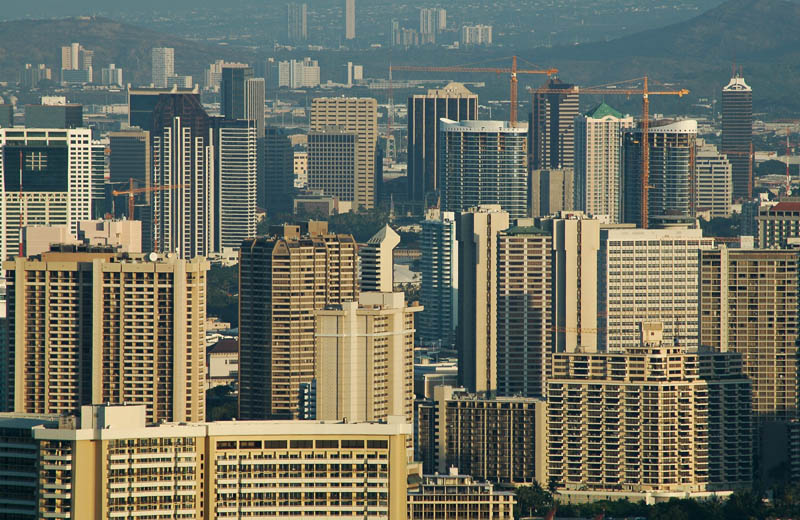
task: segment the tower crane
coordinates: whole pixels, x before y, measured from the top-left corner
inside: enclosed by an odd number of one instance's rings
[[[128,219],[133,219],[134,211],[134,205],[135,195],[139,194],[177,189],[189,187],[187,184],[165,185],[136,188],[134,186],[134,180],[132,177],[129,181],[129,188],[126,190],[113,190],[111,195],[115,196],[128,195]]]
[[[392,78],[392,71],[409,71],[442,72],[493,73],[510,75],[510,115],[509,120],[512,127],[516,126],[517,116],[518,95],[517,94],[518,84],[517,74],[545,74],[549,76],[557,73],[558,69],[553,68],[540,70],[530,69],[517,69],[517,56],[512,56],[512,63],[510,68],[478,67],[444,66],[406,66],[390,65],[389,72],[389,77]]]
[[[546,88],[528,89],[533,95],[540,94],[580,94],[619,95],[642,95],[642,101],[642,163],[641,186],[641,222],[642,228],[648,228],[648,191],[650,187],[649,182],[649,95],[667,95],[681,97],[690,93],[688,89],[651,91],[648,87],[648,76],[625,81],[620,83],[642,82],[642,88],[616,88],[616,84],[603,85],[596,87],[582,88],[576,85],[571,89],[550,89]]]

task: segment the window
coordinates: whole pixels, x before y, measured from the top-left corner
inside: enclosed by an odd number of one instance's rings
[[[220,450],[225,450],[236,449],[237,445],[236,441],[218,441],[217,444],[217,449]]]
[[[313,448],[313,440],[290,440],[290,448],[295,449],[309,449]]]
[[[367,447],[370,449],[387,449],[388,447],[388,441],[386,440],[368,440],[367,443]]]
[[[364,440],[342,440],[341,444],[343,449],[364,449]]]
[[[316,449],[339,449],[339,440],[316,440]]]
[[[287,444],[287,440],[268,440],[263,443],[265,449],[286,449]]]

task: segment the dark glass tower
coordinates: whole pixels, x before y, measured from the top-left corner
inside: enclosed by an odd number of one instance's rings
[[[246,118],[246,90],[245,85],[248,79],[252,79],[254,75],[252,67],[242,65],[234,65],[230,64],[223,66],[222,72],[222,78],[220,90],[221,110],[223,116],[227,119],[242,119]]]
[[[726,155],[732,166],[733,199],[751,199],[753,186],[751,157],[752,133],[752,90],[740,75],[730,79],[729,84],[722,89],[722,135],[721,152]]]
[[[528,141],[530,159],[529,163],[532,170],[543,169],[574,168],[574,145],[575,141],[574,120],[579,114],[579,94],[573,91],[574,85],[561,82],[557,79],[551,79],[543,87],[549,90],[564,90],[565,94],[547,93],[534,93],[533,98],[533,104],[529,124],[529,137]]]

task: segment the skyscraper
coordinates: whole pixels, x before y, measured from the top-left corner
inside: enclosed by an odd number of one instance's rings
[[[659,126],[650,126],[648,133],[649,161],[648,223],[641,223],[642,179],[642,149],[640,128],[623,130],[623,159],[622,163],[623,205],[622,217],[624,222],[633,223],[640,227],[650,227],[656,225],[691,221],[695,215],[695,144],[697,132],[697,122],[693,120],[683,120]]]
[[[529,197],[530,201],[529,206],[530,216],[535,217],[545,216],[573,210],[574,188],[574,177],[573,170],[568,168],[554,169],[532,170],[530,176]]]
[[[441,8],[420,8],[420,44],[431,44],[436,43],[436,35],[446,28],[446,10]]]
[[[13,388],[6,406],[13,411],[29,413],[75,413],[82,405],[94,403],[137,403],[146,405],[148,422],[199,421],[205,418],[205,339],[206,275],[209,265],[205,260],[183,261],[173,256],[148,259],[141,255],[117,254],[108,249],[101,252],[50,252],[29,259],[18,258],[3,265],[9,274],[8,338],[12,337],[8,380]]]
[[[579,114],[579,95],[572,84],[564,83],[557,79],[550,79],[543,87],[547,89],[565,90],[565,94],[533,93],[533,104],[529,123],[529,143],[530,165],[531,169],[564,168],[573,168],[574,162],[575,119]]]
[[[167,88],[167,78],[174,76],[174,48],[152,48],[152,83],[155,88]]]
[[[307,234],[301,235],[298,227],[286,226],[283,234],[246,240],[241,244],[239,288],[240,329],[239,418],[291,418],[300,416],[300,384],[311,383],[314,377],[316,354],[314,335],[315,312],[328,306],[356,300],[358,296],[358,266],[357,245],[351,235],[327,234],[327,223],[310,222]]]
[[[393,291],[393,250],[400,242],[400,237],[387,223],[359,249],[359,253],[361,265],[361,278],[360,291],[365,292],[378,292],[389,293]]]
[[[155,128],[153,118],[153,114],[161,94],[196,94],[199,98],[200,92],[198,88],[186,89],[181,89],[176,87],[175,89],[157,88],[150,88],[128,89],[128,125],[131,127],[137,127],[152,133]]]
[[[461,214],[457,227],[459,274],[459,334],[457,338],[459,381],[469,392],[495,392],[497,388],[497,354],[498,314],[497,310],[498,258],[498,234],[509,227],[509,214],[498,205],[485,205],[478,207],[470,208]]]
[[[307,28],[307,3],[291,3],[287,4],[287,42],[296,44],[304,42],[308,39]]]
[[[346,163],[353,162],[354,174],[352,181],[345,179],[333,179],[334,182],[344,182],[352,185],[352,196],[340,196],[340,200],[352,200],[354,209],[372,209],[375,203],[375,153],[377,141],[377,101],[373,98],[315,98],[312,102],[310,125],[310,133],[341,133],[343,140],[354,140],[355,154],[351,156],[337,149],[333,155],[326,152],[324,148],[314,149],[309,141],[309,185],[325,190],[327,195],[339,195],[335,192],[328,192],[332,187],[326,178],[328,168],[314,166],[328,163],[332,167],[342,160]],[[342,188],[349,190],[348,185]]]
[[[443,210],[462,213],[472,207],[487,204],[497,204],[513,218],[522,218],[528,216],[528,202],[529,178],[527,164],[527,129],[522,124],[514,127],[503,121],[456,121],[442,119],[440,123],[440,151],[439,164],[443,187]]]
[[[458,242],[456,238],[456,215],[452,212],[443,212],[438,209],[428,209],[426,213],[426,218],[421,224],[422,229],[421,244],[421,260],[422,282],[420,292],[420,302],[423,308],[417,319],[417,337],[422,344],[429,345],[440,343],[443,347],[453,347],[455,343],[455,334],[458,321],[458,285],[459,281],[458,270]]]
[[[262,139],[265,134],[265,97],[266,93],[265,80],[262,78],[250,78],[245,81],[244,100],[245,100],[244,115],[244,119],[253,120],[256,126],[256,132],[257,138]]]
[[[734,75],[728,84],[722,90],[722,141],[720,151],[727,156],[732,165],[733,195],[734,200],[744,199],[748,200],[752,198],[753,183],[751,154],[752,150],[752,90],[740,75]]]
[[[351,40],[355,39],[355,24],[356,20],[355,11],[355,0],[345,0],[345,40]]]
[[[604,103],[600,103],[585,114],[575,119],[575,157],[574,161],[575,183],[574,195],[575,209],[597,216],[607,216],[613,224],[621,221],[621,161],[622,129],[633,128],[634,122],[632,116],[626,116]]]
[[[222,68],[222,76],[220,90],[220,110],[223,116],[228,119],[244,119],[246,116],[246,107],[245,84],[248,80],[253,78],[253,69],[247,65],[239,64],[224,64]]]
[[[264,160],[263,175],[259,176],[257,184],[257,206],[264,208],[270,216],[283,213],[290,213],[292,209],[294,167],[293,162],[293,152],[291,142],[285,131],[280,128],[271,126],[266,128],[264,142]]]
[[[438,173],[440,119],[445,118],[457,121],[477,120],[478,116],[478,96],[469,91],[463,84],[452,82],[442,89],[429,89],[426,95],[413,95],[408,98],[408,171],[407,175],[408,199],[426,206],[434,204],[436,196],[440,191],[443,182]]]
[[[719,217],[726,218],[731,215],[732,191],[732,166],[730,160],[723,154],[718,151],[716,146],[701,139],[697,139],[697,145],[695,162],[696,166],[696,176],[695,187],[697,212],[708,212],[711,218]]]

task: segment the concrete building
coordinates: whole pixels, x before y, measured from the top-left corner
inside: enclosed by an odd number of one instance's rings
[[[698,294],[700,253],[714,248],[714,238],[703,236],[701,229],[601,229],[599,259],[597,275],[600,350],[620,352],[639,345],[639,337],[636,331],[642,322],[662,322],[664,335],[688,348],[697,348],[699,299]],[[583,283],[592,283],[589,279]]]
[[[127,253],[142,253],[142,222],[133,220],[89,220],[79,222],[78,240],[83,243],[92,246],[111,247],[120,252]],[[38,253],[31,253],[27,255]]]
[[[752,154],[752,89],[745,82],[744,78],[736,74],[722,90],[722,135],[721,152],[727,156],[732,168],[733,190],[733,199],[738,200],[742,199],[747,200],[752,199],[753,181],[751,152]]]
[[[278,70],[278,81],[277,86],[293,89],[315,88],[320,86],[320,68],[317,60],[313,60],[308,56],[301,61],[297,60],[280,61],[277,66]]]
[[[572,211],[574,206],[573,202],[574,196],[574,175],[572,169],[546,169],[544,170],[532,170],[530,178],[530,186],[529,205],[531,217],[540,217],[559,213],[563,211]]]
[[[354,139],[348,136],[354,136],[355,153],[353,159],[355,174],[353,181],[353,195],[350,199],[328,192],[324,187],[329,182],[320,180],[328,168],[338,168],[339,160],[349,164],[351,160],[349,154],[339,157],[339,147],[335,148],[336,155],[332,155],[324,150],[313,147],[309,137],[309,184],[312,189],[324,189],[328,195],[338,196],[340,200],[352,200],[354,209],[371,209],[375,205],[375,154],[377,139],[377,101],[373,98],[315,98],[312,102],[310,125],[310,133],[342,132],[342,139]],[[326,169],[320,165],[326,162],[330,164]]]
[[[82,405],[94,403],[140,403],[146,405],[148,422],[171,421],[196,421],[205,418],[205,352],[206,272],[210,266],[205,260],[183,261],[173,256],[148,259],[141,256],[93,251],[83,252],[50,252],[28,259],[20,258],[4,263],[8,282],[8,345],[14,348],[8,352],[7,379],[10,391],[5,406],[7,410],[26,413],[74,413]]]
[[[356,17],[355,10],[355,0],[345,0],[345,40],[351,40],[355,39],[356,35],[355,28]]]
[[[307,3],[298,3],[292,2],[287,5],[287,42],[298,44],[304,43],[308,39],[307,22]]]
[[[175,74],[174,69],[174,48],[153,48],[151,52],[152,56],[152,83],[155,88],[167,88],[167,79]]]
[[[422,229],[421,244],[421,260],[422,282],[420,292],[420,303],[424,307],[417,320],[417,337],[419,342],[426,345],[440,344],[445,347],[454,347],[456,342],[455,338],[458,321],[459,262],[458,243],[456,236],[456,215],[452,212],[443,212],[438,209],[428,209],[426,213],[426,218],[421,224]]]
[[[707,213],[709,218],[726,218],[731,216],[731,205],[733,188],[732,183],[732,168],[731,163],[725,155],[720,153],[715,146],[701,139],[697,139],[695,192],[696,196],[696,212],[701,213]]]
[[[455,121],[442,118],[440,122],[440,144],[439,169],[443,195],[442,206],[444,210],[459,213],[480,205],[499,205],[513,218],[523,218],[528,216],[528,195],[529,185],[527,161],[527,129],[524,124],[512,127],[505,121]]]
[[[538,482],[542,484],[546,483],[546,401],[520,397],[506,397],[490,398],[478,396],[447,386],[434,387],[433,399],[418,401],[415,445],[416,453],[415,459],[423,462],[423,473],[446,473],[453,465],[474,478],[499,483],[512,483],[517,484]]]
[[[575,118],[575,157],[574,168],[575,172],[574,209],[598,216],[606,216],[609,222],[616,223],[621,222],[621,153],[622,131],[634,127],[633,117],[625,116],[605,103],[601,103],[582,115]]]
[[[534,226],[522,218],[516,225],[499,233],[497,240],[497,300],[496,304],[497,320],[497,395],[506,396],[544,397],[547,370],[552,349],[552,312],[553,302],[552,235]]]
[[[450,468],[450,473],[446,475],[424,475],[421,482],[408,492],[408,520],[432,519],[437,520],[447,520],[455,518],[466,520],[510,520],[514,518],[513,509],[516,501],[514,492],[495,490],[492,484],[474,481],[471,476],[458,474],[458,468]]]
[[[316,397],[316,420],[347,420],[351,422],[376,421],[386,420],[390,416],[403,416],[410,425],[413,421],[414,394],[413,389],[414,314],[422,309],[417,306],[406,306],[403,293],[361,292],[357,301],[345,302],[317,311],[315,333],[317,351],[315,369]]]
[[[791,197],[780,201],[775,204],[763,203],[759,205],[756,219],[757,231],[756,240],[759,248],[784,248],[800,242],[800,198]]]
[[[400,242],[400,236],[387,224],[366,242],[367,243],[359,247],[359,252],[361,269],[360,288],[361,292],[377,292],[388,293],[393,292],[393,251]]]
[[[498,205],[485,205],[469,209],[460,215],[457,227],[458,253],[458,300],[460,325],[457,340],[459,359],[459,381],[468,391],[478,393],[497,391],[497,290],[498,234],[509,227],[509,214]]]
[[[91,195],[91,215],[93,219],[102,219],[111,211],[112,207],[107,207],[106,192],[106,180],[110,174],[109,168],[110,158],[110,142],[108,138],[105,138],[91,141],[91,163],[92,179],[90,191]]]
[[[265,134],[265,108],[266,84],[264,78],[251,78],[246,80],[244,93],[245,105],[244,118],[255,122],[256,126],[256,134],[259,139],[263,139]]]
[[[191,89],[193,86],[193,77],[190,75],[173,75],[168,77],[166,83],[167,83],[166,88],[171,89],[175,88],[178,89]]]
[[[206,389],[212,388],[223,385],[234,386],[238,383],[239,361],[239,348],[238,341],[233,338],[222,338],[206,350],[206,365],[208,369],[206,377]]]
[[[243,419],[258,418],[291,418],[299,415],[300,385],[313,381],[316,361],[314,332],[316,312],[328,306],[356,300],[358,296],[358,267],[357,244],[351,235],[328,234],[326,222],[309,222],[302,236],[299,226],[285,226],[280,230],[271,230],[271,236],[244,240],[240,252],[239,302],[240,316],[240,380],[239,417]]]
[[[531,162],[531,169],[547,169],[574,168],[575,126],[575,120],[579,113],[579,95],[574,85],[561,82],[557,79],[550,79],[544,84],[544,88],[550,90],[564,90],[563,94],[533,93],[533,104],[530,116],[529,127],[528,149]]]
[[[63,224],[61,225],[27,226],[22,229],[23,242],[23,248],[22,255],[27,257],[40,254],[49,251],[52,246],[57,244],[70,245],[77,245],[81,243],[70,232],[69,226]]]
[[[91,154],[92,150],[91,129],[42,129],[0,128],[0,146],[2,153],[0,164],[0,213],[2,221],[0,225],[1,258],[6,259],[20,252],[20,227],[33,226],[67,225],[72,236],[77,236],[79,221],[92,219],[93,176]]]
[[[47,518],[87,518],[107,520],[128,516],[209,520],[240,517],[243,511],[272,516],[289,513],[304,518],[340,516],[395,520],[405,519],[408,466],[405,445],[411,427],[400,423],[346,423],[303,421],[250,421],[199,423],[173,423],[146,427],[141,407],[85,406],[79,423],[58,428],[34,427],[32,431],[41,459],[48,463],[37,482],[38,513]]]
[[[293,157],[294,187],[296,189],[305,189],[308,185],[308,154],[307,150],[293,150]]]
[[[408,97],[408,170],[407,174],[408,200],[424,204],[426,207],[436,202],[436,196],[441,191],[443,181],[439,176],[438,167],[440,128],[440,119],[444,118],[456,121],[476,120],[478,116],[478,96],[470,91],[461,83],[452,82],[440,89],[429,89],[426,95],[417,94]]]
[[[460,44],[463,46],[479,45],[488,46],[492,45],[493,41],[492,33],[493,31],[493,26],[481,24],[475,25],[464,25],[461,29]]]
[[[123,82],[123,69],[118,67],[112,62],[109,67],[101,69],[101,84],[113,87],[121,87],[125,85]]]
[[[440,8],[420,8],[420,27],[419,32],[422,45],[436,43],[436,36],[446,28],[446,9]]]
[[[336,129],[330,129],[317,132],[311,132],[308,136],[308,186],[310,190],[320,192],[326,195],[335,197],[339,200],[353,204],[355,202],[358,179],[358,165],[357,150],[359,138],[357,132],[349,132]]]
[[[749,489],[752,483],[751,383],[742,370],[742,358],[737,354],[707,350],[686,350],[680,345],[663,342],[660,323],[642,324],[642,345],[623,353],[557,353],[553,355],[553,374],[548,381],[547,420],[547,479],[555,484],[557,496],[568,501],[586,501],[623,498],[648,501],[673,497],[687,498],[729,494],[734,490]]]

